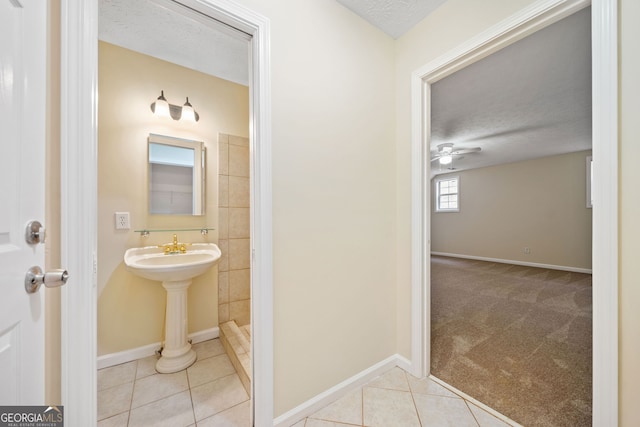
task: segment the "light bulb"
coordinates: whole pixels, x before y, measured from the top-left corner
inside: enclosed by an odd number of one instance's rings
[[[451,163],[452,161],[452,156],[450,155],[446,155],[439,158],[439,163],[442,165],[446,165]]]
[[[154,114],[159,116],[162,117],[169,117],[170,115],[169,105],[165,97],[164,96],[163,91],[161,91],[161,95],[156,99],[155,105]]]
[[[181,116],[181,120],[183,120],[191,122],[196,122],[195,113],[195,112],[187,97],[185,103],[182,108]]]

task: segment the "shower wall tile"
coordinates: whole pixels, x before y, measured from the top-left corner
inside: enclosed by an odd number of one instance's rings
[[[228,213],[228,225],[227,236],[232,239],[239,238],[250,238],[250,208],[229,208]]]
[[[228,303],[229,301],[229,272],[219,272],[218,277],[218,300],[219,304]]]
[[[235,320],[239,326],[246,325],[250,323],[250,300],[243,300],[229,303],[229,318]]]
[[[219,239],[218,245],[221,251],[221,257],[218,266],[218,272],[224,272],[229,270],[229,240],[225,239]]]
[[[219,207],[229,207],[229,175],[219,175],[218,186],[219,186],[218,191],[218,201]]]
[[[221,175],[229,175],[229,144],[226,142],[219,142],[219,148],[218,152],[219,156],[218,159],[218,173]]]
[[[250,269],[243,269],[241,270],[234,270],[229,272],[228,281],[229,301],[232,302],[249,299],[250,297]]]
[[[229,239],[229,270],[233,270],[244,269],[250,268],[250,239]]]
[[[229,135],[228,138],[228,143],[231,145],[235,145],[249,147],[249,139],[244,137]]]
[[[218,222],[218,235],[219,239],[229,239],[229,208],[219,208],[218,215],[219,213]]]
[[[219,324],[233,319],[240,325],[244,325],[250,322],[250,196],[250,151],[248,138],[224,134],[219,134],[218,138],[219,170],[219,195],[218,230],[219,244],[222,254],[218,267],[219,273],[218,301],[219,305]]]
[[[226,304],[220,304],[219,307],[218,312],[219,320],[219,324],[229,321],[230,317],[229,316],[229,303],[224,303]]]
[[[234,176],[245,177],[249,177],[250,164],[249,159],[249,149],[248,147],[233,145],[228,145],[228,175]]]
[[[249,178],[244,177],[228,176],[228,207],[243,207],[250,208],[250,187]]]

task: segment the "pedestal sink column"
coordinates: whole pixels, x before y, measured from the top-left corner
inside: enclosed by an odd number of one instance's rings
[[[185,369],[191,365],[196,361],[196,354],[187,339],[188,329],[187,294],[187,289],[191,283],[191,279],[179,281],[165,281],[161,283],[167,292],[167,298],[165,328],[165,343],[161,357],[156,364],[156,370],[161,373],[172,373]]]

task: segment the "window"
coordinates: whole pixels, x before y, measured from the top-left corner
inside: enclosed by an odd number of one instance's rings
[[[453,177],[439,178],[435,179],[435,194],[436,200],[435,207],[436,212],[459,212],[459,177]]]

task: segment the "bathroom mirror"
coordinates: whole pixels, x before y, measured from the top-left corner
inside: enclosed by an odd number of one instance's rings
[[[165,215],[205,215],[205,149],[204,142],[184,139],[154,134],[150,134],[148,138],[148,173],[149,213]]]

